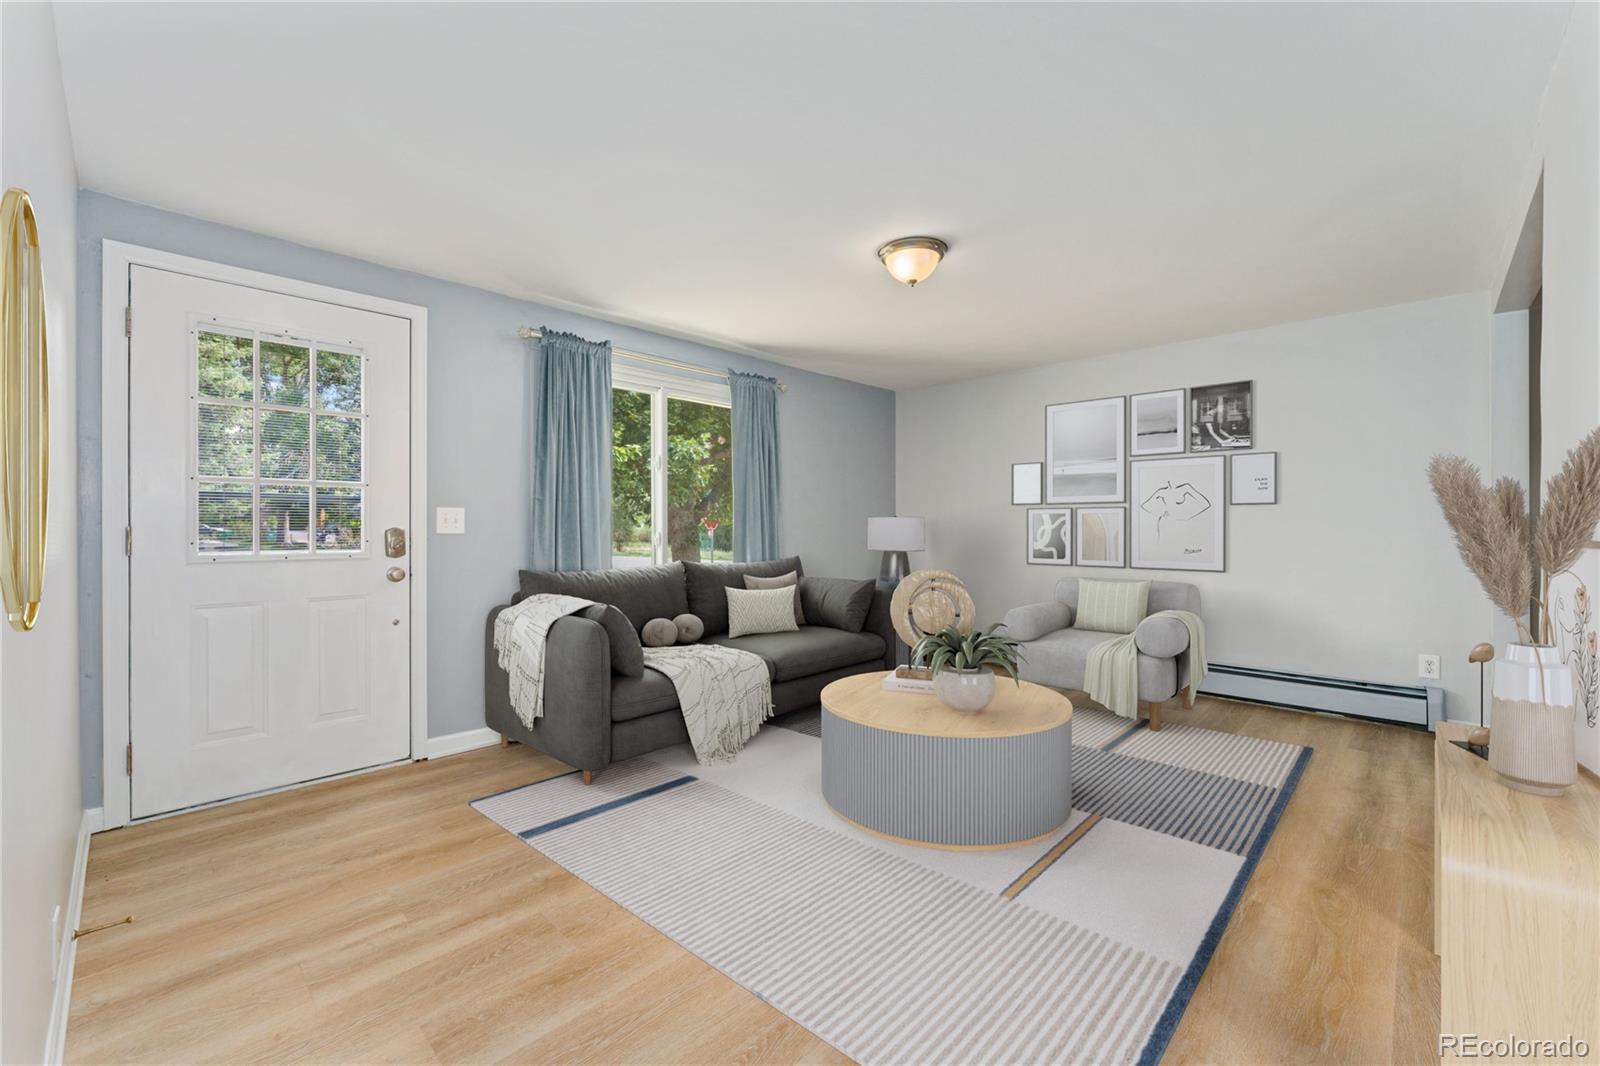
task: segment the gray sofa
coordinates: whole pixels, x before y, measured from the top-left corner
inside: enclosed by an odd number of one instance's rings
[[[559,593],[587,598],[616,610],[594,608],[556,621],[547,635],[544,714],[527,729],[510,706],[508,674],[499,667],[493,643],[494,619],[510,604],[497,606],[488,614],[486,636],[486,723],[506,740],[520,741],[584,772],[585,783],[608,764],[689,741],[674,687],[665,675],[643,666],[638,633],[650,619],[694,613],[706,624],[702,641],[744,649],[763,657],[770,673],[776,714],[817,705],[822,688],[837,678],[894,667],[895,639],[889,617],[889,594],[871,581],[804,577],[799,557],[755,563],[680,563],[631,569],[567,572],[523,572],[513,604],[532,593]],[[726,588],[743,586],[744,575],[776,576],[800,572],[799,595],[808,623],[794,632],[728,637]]]
[[[1119,635],[1073,628],[1077,605],[1079,578],[1067,577],[1057,583],[1053,600],[1012,609],[1004,617],[1007,635],[1021,642],[1025,656],[1019,672],[1023,679],[1056,687],[1082,690],[1089,649]],[[1161,705],[1179,694],[1180,678],[1186,675],[1189,641],[1187,628],[1175,619],[1146,617],[1133,632],[1138,653],[1138,700],[1154,731],[1161,727]],[[1147,613],[1178,609],[1201,614],[1199,589],[1190,583],[1151,581]],[[1182,693],[1185,707],[1193,706],[1194,692],[1186,687]]]

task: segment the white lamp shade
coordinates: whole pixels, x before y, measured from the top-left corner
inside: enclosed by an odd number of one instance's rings
[[[868,517],[867,546],[869,550],[886,551],[921,551],[925,549],[925,526],[923,517],[892,516],[888,517]]]

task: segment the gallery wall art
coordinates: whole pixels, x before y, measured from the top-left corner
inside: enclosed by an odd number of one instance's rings
[[[1225,473],[1223,456],[1190,456],[1132,462],[1131,563],[1135,568],[1223,572],[1226,558],[1224,505]]]
[[[1176,389],[1130,396],[1132,441],[1131,455],[1144,456],[1182,453],[1185,449],[1185,389]]]
[[[1127,510],[1121,507],[1081,507],[1076,510],[1076,565],[1094,567],[1126,567],[1127,521]]]
[[[1277,452],[1263,452],[1258,453],[1235,454],[1231,456],[1230,503],[1235,505],[1277,504]]]
[[[1237,382],[1191,388],[1189,392],[1189,451],[1204,452],[1236,449],[1247,450],[1253,446],[1253,412],[1252,381]]]
[[[1030,504],[1035,505],[1043,503],[1043,464],[1036,462],[1012,464],[1012,491],[1011,504],[1016,505]]]
[[[1046,409],[1046,502],[1051,504],[1121,502],[1124,498],[1124,472],[1126,456],[1125,398],[1117,397],[1052,405]]]
[[[1038,508],[1027,510],[1027,521],[1026,561],[1031,564],[1068,565],[1072,564],[1072,510],[1067,508]]]

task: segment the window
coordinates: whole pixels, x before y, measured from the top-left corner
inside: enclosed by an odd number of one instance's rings
[[[641,566],[677,560],[728,560],[732,558],[732,457],[730,397],[726,384],[681,380],[671,376],[652,374],[619,365],[614,368],[612,498],[613,567]]]
[[[194,450],[194,554],[203,558],[251,557],[302,558],[321,553],[349,554],[363,550],[364,426],[362,353],[313,341],[210,323],[195,330]]]

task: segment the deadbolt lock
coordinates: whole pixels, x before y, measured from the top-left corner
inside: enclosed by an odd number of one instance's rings
[[[397,558],[405,556],[407,552],[405,529],[398,527],[389,527],[384,533],[385,555],[390,558]]]

